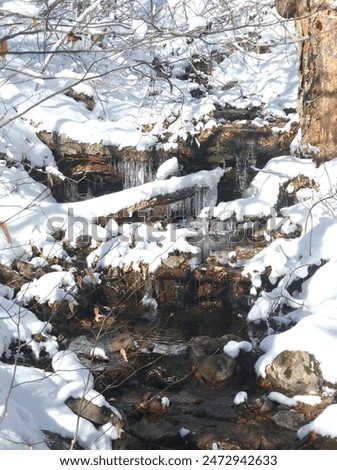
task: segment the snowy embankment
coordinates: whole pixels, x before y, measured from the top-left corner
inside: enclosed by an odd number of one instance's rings
[[[9,267],[17,260],[25,261],[36,268],[60,259],[71,265],[68,271],[58,265],[53,266],[55,271],[22,285],[16,295],[8,286],[0,285],[0,308],[2,312],[0,326],[0,352],[9,358],[12,354],[10,347],[13,342],[30,346],[37,360],[42,350],[51,356],[54,372],[49,373],[30,367],[14,367],[0,363],[1,384],[0,399],[4,404],[0,410],[0,448],[46,448],[41,430],[53,432],[77,441],[83,448],[98,449],[107,449],[111,447],[111,440],[116,439],[120,433],[111,422],[97,428],[87,420],[76,416],[64,402],[70,397],[86,399],[97,405],[111,408],[111,414],[121,418],[116,410],[108,404],[100,394],[94,391],[94,383],[92,375],[73,353],[58,352],[58,344],[55,337],[51,336],[51,324],[36,319],[36,315],[22,306],[33,300],[41,304],[48,303],[51,307],[66,301],[71,307],[77,304],[75,296],[78,290],[75,280],[76,268],[71,268],[72,260],[63,245],[65,241],[75,246],[77,238],[87,234],[92,237],[92,252],[88,259],[88,265],[91,269],[130,265],[135,269],[146,263],[152,273],[170,253],[176,251],[196,253],[199,249],[186,242],[187,229],[172,230],[154,230],[144,224],[124,224],[120,233],[115,221],[111,220],[106,228],[94,223],[97,217],[106,216],[158,195],[168,194],[185,188],[204,189],[208,196],[208,204],[214,204],[214,189],[223,173],[221,168],[180,177],[166,178],[178,168],[176,159],[171,160],[158,170],[159,179],[145,185],[86,201],[67,204],[56,204],[47,188],[31,179],[23,169],[2,167],[0,172],[2,212],[0,243],[1,248],[0,263]],[[92,283],[99,282],[99,274],[92,271],[90,276],[85,276],[82,281]],[[63,229],[65,236],[63,242],[55,240],[53,233]]]
[[[331,182],[337,179],[337,161],[330,161],[318,168],[312,161],[286,156],[273,159],[256,176],[242,199],[220,204],[213,210],[218,217],[225,218],[235,213],[239,221],[262,217],[268,221],[264,235],[271,243],[245,264],[242,274],[250,277],[252,282],[252,294],[256,300],[248,315],[248,322],[266,322],[269,326],[269,334],[258,346],[265,352],[256,364],[257,375],[264,376],[266,368],[279,353],[286,350],[303,350],[312,353],[320,363],[324,379],[332,384],[337,383],[334,361],[337,352],[336,279],[337,258],[334,248],[337,234],[336,209],[336,189]],[[44,275],[40,280],[28,283],[15,295],[7,286],[2,286],[2,307],[7,319],[1,325],[1,337],[2,349],[6,353],[12,340],[29,341],[36,356],[45,348],[54,357],[62,353],[57,353],[56,340],[49,334],[50,326],[37,320],[35,315],[23,308],[17,302],[28,302],[43,292],[38,301],[53,303],[65,298],[74,303],[76,289],[73,274],[67,270]],[[17,217],[8,218],[6,226],[13,239],[11,244],[6,238],[6,230],[2,234],[2,243],[6,245],[2,253],[8,253],[7,263],[21,257],[37,266],[58,253],[70,261],[61,243],[53,239],[48,231],[44,231],[46,226],[46,214],[53,210],[57,217],[65,214],[65,205],[54,203],[49,195],[44,203],[36,204],[35,182],[29,181],[31,203],[25,197],[18,206],[17,188],[11,185],[8,172],[12,172],[18,181],[18,169],[2,169],[7,179],[6,187],[10,190],[13,206],[15,200]],[[154,251],[153,241],[145,243],[146,227],[138,226],[139,233],[144,239],[135,251],[127,240],[118,243],[117,225],[110,235],[110,240],[94,241],[92,254],[88,258],[88,266],[94,270],[116,265],[123,260],[133,262],[141,260],[135,256],[136,252],[148,253],[141,262],[160,260],[166,254]],[[7,443],[9,429],[14,433],[22,448],[28,445],[26,437],[15,428],[15,418],[21,411],[14,395],[7,401],[13,409],[13,414],[7,413],[0,434],[4,446],[13,447]],[[323,435],[336,436],[337,428],[329,424],[335,413],[333,404],[315,421],[299,430],[299,438],[312,429]],[[32,241],[20,245],[20,233],[32,220],[43,242],[41,257],[33,256],[31,250]],[[87,424],[81,429],[78,441],[84,446],[105,448],[107,444],[91,434],[92,428]],[[71,207],[81,216],[96,214],[109,213],[111,205],[102,207],[99,197],[90,202],[91,208],[85,215],[82,211],[83,203],[72,203]],[[33,415],[26,410],[27,423],[37,429],[45,429],[47,421],[49,430],[57,432],[49,420],[34,411]],[[54,374],[40,376],[43,372],[33,369],[28,369],[43,382],[47,396],[51,386],[56,388]],[[65,406],[63,401],[75,391],[73,381],[68,388],[70,395],[64,392],[59,402],[53,402],[50,412],[52,416]],[[76,393],[93,393],[90,379],[85,383],[77,379]],[[279,198],[280,189],[288,195],[292,202],[289,206],[283,208]],[[18,383],[25,380],[26,368],[18,367],[15,378]],[[276,334],[271,327],[278,324],[288,325],[289,330]],[[68,409],[61,414],[73,420],[77,417]],[[9,383],[1,388],[4,400],[9,391]],[[42,344],[35,339],[37,334],[43,334],[46,339]],[[176,240],[184,240],[182,249],[186,249],[185,232]],[[269,284],[265,285],[261,279],[267,271]],[[14,315],[20,315],[19,330],[15,320]],[[210,181],[221,172],[209,173]],[[158,183],[162,189],[163,180],[153,182],[153,189]],[[59,247],[57,252],[45,248],[50,246]],[[24,394],[26,385],[22,384],[18,387]],[[105,433],[105,438],[109,439],[116,434]],[[165,246],[165,230],[160,245]],[[64,435],[72,436],[70,424],[68,430]],[[7,371],[11,366],[0,365]],[[28,182],[21,174],[23,184]],[[67,360],[76,362],[76,356]],[[202,177],[199,181],[205,182],[203,173]],[[180,179],[170,178],[177,183]],[[141,187],[136,190],[141,195]],[[330,393],[326,387],[324,393]],[[32,395],[35,388],[30,388]]]
[[[266,373],[266,369],[277,355],[283,351],[302,350],[313,354],[319,362],[324,379],[336,388],[337,378],[335,359],[337,352],[337,259],[336,248],[337,228],[336,214],[337,208],[337,160],[328,161],[318,168],[313,161],[287,156],[273,159],[259,172],[246,192],[246,197],[226,203],[220,203],[214,211],[217,216],[224,219],[235,213],[239,221],[262,217],[268,220],[265,236],[271,243],[246,263],[243,269],[243,275],[250,277],[252,284],[252,295],[256,300],[248,315],[248,322],[266,322],[270,334],[258,345],[265,353],[257,362],[255,367],[258,375],[264,377]],[[336,412],[336,405],[331,405],[316,420],[300,429],[297,435],[301,438],[312,430],[324,436],[337,437]],[[287,331],[277,333],[273,331],[272,325],[287,325]],[[292,202],[286,207],[282,207],[281,190]],[[261,278],[268,273],[268,286]],[[323,392],[327,394],[335,392],[326,387]]]
[[[37,360],[42,352],[47,353],[53,358],[53,372],[46,372],[35,367],[14,366],[0,362],[1,383],[0,388],[0,449],[49,449],[45,443],[46,439],[42,431],[51,432],[70,439],[75,438],[83,448],[99,449],[108,449],[111,441],[119,436],[113,423],[108,423],[97,429],[93,424],[73,413],[65,403],[68,397],[82,397],[99,406],[104,406],[111,410],[111,415],[121,419],[118,411],[93,389],[94,383],[93,377],[89,370],[79,362],[75,354],[64,351],[59,352],[56,338],[50,334],[51,325],[36,318],[35,314],[24,308],[14,299],[12,290],[1,285],[0,308],[1,313],[0,334],[0,353],[10,359],[12,352],[9,347],[15,342],[20,347],[29,346]],[[24,352],[19,350],[20,355]]]
[[[92,239],[92,248],[100,246],[100,251],[97,256],[106,268],[107,264],[102,259],[102,252],[111,252],[112,246],[122,246],[123,250],[117,253],[118,265],[123,266],[125,262],[123,257],[130,252],[132,244],[118,237],[118,226],[112,219],[105,228],[96,223],[97,217],[106,217],[131,208],[138,203],[191,188],[193,191],[204,190],[205,194],[204,201],[209,205],[215,205],[217,195],[216,186],[224,171],[219,168],[180,177],[172,177],[166,180],[158,179],[152,182],[117,193],[105,195],[88,200],[65,204],[54,202],[49,191],[42,185],[33,181],[25,172],[16,168],[2,168],[0,194],[2,201],[2,232],[0,232],[0,263],[10,266],[17,257],[38,265],[39,261],[32,256],[32,247],[35,247],[42,257],[63,259],[71,261],[62,243],[53,237],[56,232],[63,231],[65,240],[75,245],[78,237],[89,235]],[[179,230],[174,235],[174,241],[170,230],[155,232],[144,224],[125,224],[123,229],[125,237],[131,236],[133,231],[137,231],[137,240],[143,242],[143,248],[137,244],[137,259],[151,265],[148,259],[148,249],[156,248],[155,258],[159,258],[167,252],[177,250],[195,253],[195,249],[184,240],[189,230]],[[99,245],[107,240],[108,245]],[[147,243],[152,243],[151,248],[147,247]],[[144,249],[144,260],[141,254]],[[94,262],[91,256],[90,265]]]

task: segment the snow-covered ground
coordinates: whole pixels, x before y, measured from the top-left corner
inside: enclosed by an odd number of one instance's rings
[[[216,3],[197,0],[189,2],[141,0],[134,11],[117,12],[124,22],[105,17],[99,1],[90,3],[84,11],[62,10],[62,2],[53,2],[50,32],[38,30],[39,21],[43,21],[45,2],[15,0],[5,2],[0,0],[0,27],[8,37],[9,52],[0,62],[0,157],[0,194],[1,200],[0,263],[9,267],[18,259],[37,267],[59,258],[71,266],[72,260],[62,242],[53,238],[56,229],[65,229],[65,239],[72,244],[84,232],[92,237],[92,251],[86,262],[94,276],[88,276],[87,282],[99,282],[99,270],[108,266],[132,265],[134,269],[147,262],[154,271],[171,251],[195,252],[195,248],[186,241],[187,229],[180,229],[172,241],[170,229],[153,233],[148,226],[127,224],[120,232],[114,220],[106,227],[100,226],[92,219],[130,206],[142,200],[193,185],[214,187],[222,173],[221,169],[180,177],[175,176],[179,161],[173,160],[161,167],[154,182],[116,194],[77,203],[57,204],[48,188],[30,178],[27,169],[32,166],[62,178],[51,152],[37,137],[36,132],[44,130],[62,133],[82,142],[138,148],[176,148],[179,140],[191,136],[197,141],[199,133],[222,123],[213,116],[215,110],[228,106],[241,109],[261,108],[254,124],[260,126],[279,117],[291,121],[297,117],[288,111],[296,108],[296,47],[291,43],[292,25],[281,21],[270,2],[233,1],[230,12],[218,11]],[[258,345],[265,353],[255,365],[260,377],[276,355],[285,350],[300,349],[313,353],[320,363],[324,378],[333,384],[337,383],[334,359],[337,352],[337,257],[336,253],[337,165],[334,160],[317,168],[313,162],[288,155],[271,160],[256,176],[242,199],[220,203],[215,207],[205,207],[202,216],[213,210],[216,217],[226,219],[235,214],[239,222],[251,217],[270,219],[264,237],[271,243],[244,265],[243,274],[251,278],[255,302],[248,315],[248,322],[269,322],[271,317],[289,325],[288,331],[276,334],[270,327],[268,336]],[[97,428],[88,421],[75,415],[64,403],[69,396],[87,398],[99,406],[106,406],[118,417],[118,412],[95,391],[91,373],[73,353],[60,352],[49,323],[38,320],[34,313],[24,307],[31,299],[51,305],[62,300],[75,304],[76,286],[72,269],[64,270],[54,266],[56,270],[26,284],[17,292],[5,285],[0,285],[0,351],[4,358],[10,358],[12,342],[28,343],[37,359],[43,350],[52,358],[52,372],[0,362],[0,449],[46,448],[41,430],[54,432],[77,441],[83,448],[108,449],[118,433],[112,423]],[[331,405],[314,421],[297,431],[300,438],[312,430],[323,435],[337,436],[336,405]],[[193,69],[191,58],[205,57],[211,70],[206,81],[201,71],[197,79],[186,78],[187,71]],[[90,110],[66,94],[70,87],[93,98],[95,106]],[[104,49],[90,41],[90,32],[101,33],[105,23],[111,34],[104,37]],[[277,208],[282,184],[292,201],[290,206]],[[272,286],[267,292],[262,286],[261,277],[268,267],[269,279]],[[311,184],[295,185],[297,175],[305,176]],[[75,44],[67,40],[70,31],[82,36]],[[299,398],[277,396],[280,402],[290,404]],[[148,20],[150,4],[158,8],[151,12],[156,31]],[[245,402],[246,395],[237,396],[236,405]],[[135,245],[130,240],[136,228],[138,237]],[[211,192],[207,206],[215,205]],[[302,287],[292,288],[299,279]],[[38,54],[42,46],[48,53]]]
[[[271,242],[268,246],[246,263],[243,269],[243,275],[249,276],[252,281],[252,291],[257,298],[247,317],[248,322],[264,321],[268,324],[271,317],[273,321],[288,325],[287,332],[275,333],[269,326],[269,335],[258,345],[265,353],[257,362],[255,367],[258,375],[265,376],[266,368],[281,351],[301,350],[312,353],[319,362],[324,379],[333,384],[337,384],[335,357],[337,353],[337,285],[335,273],[337,260],[335,248],[337,232],[336,214],[337,206],[336,192],[337,162],[333,160],[318,167],[310,160],[299,159],[293,156],[273,158],[256,177],[247,191],[247,197],[239,200],[219,204],[214,212],[220,217],[225,217],[235,212],[239,220],[250,216],[269,217],[269,227],[264,236]],[[335,406],[331,405],[316,420],[300,429],[298,433],[299,438],[303,438],[307,432],[314,431],[324,436],[336,437]],[[296,193],[295,204],[280,209],[277,218],[273,209],[276,205],[280,186],[287,182],[285,189],[292,196]],[[267,290],[261,287],[261,274],[265,273],[269,267],[269,281],[273,287]],[[296,177],[307,177],[310,184],[297,188],[294,179]],[[294,227],[301,227],[301,234],[293,238]],[[296,281],[301,281],[301,288],[295,287]],[[277,230],[283,237],[273,237]],[[335,392],[327,388],[324,393],[329,394]]]

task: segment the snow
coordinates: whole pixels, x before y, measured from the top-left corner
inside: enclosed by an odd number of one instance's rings
[[[31,18],[35,17],[37,18],[39,16],[40,10],[37,6],[33,5],[31,2],[25,1],[15,0],[17,1],[10,1],[3,3],[2,8],[4,10],[11,13],[23,15],[27,17],[31,17]]]
[[[185,239],[191,232],[187,229],[179,229],[169,226],[166,231],[157,230],[152,227],[145,224],[137,223],[139,224],[128,224],[124,226],[124,232],[122,237],[116,237],[102,244],[87,257],[87,263],[90,268],[98,268],[103,269],[110,268],[131,266],[134,271],[140,271],[143,264],[147,265],[150,273],[154,273],[162,264],[163,260],[167,259],[171,253],[176,251],[185,253],[198,254],[201,249],[192,245]],[[151,303],[153,308],[155,308],[154,303],[146,296],[143,300],[144,305]]]
[[[1,314],[0,333],[0,353],[8,357],[12,356],[9,347],[13,341],[17,341],[28,344],[36,357],[39,357],[41,350],[47,351],[51,356],[57,352],[58,346],[55,338],[50,335],[51,327],[48,323],[38,320],[34,314],[29,310],[17,304],[12,300],[0,296],[0,310]],[[35,338],[37,334],[42,334],[44,338],[44,342],[38,342]]]
[[[190,430],[186,428],[182,427],[179,431],[179,434],[181,438],[183,438],[187,436],[190,432]]]
[[[199,172],[180,177],[174,176],[167,180],[157,180],[124,190],[122,194],[118,192],[101,196],[88,200],[60,205],[60,209],[71,211],[75,217],[91,218],[95,218],[112,213],[116,214],[135,205],[141,201],[147,201],[159,195],[164,195],[190,187],[203,188],[210,188],[215,187],[223,174],[223,169],[219,167],[209,171],[203,170]]]
[[[157,301],[148,294],[146,293],[141,300],[140,303],[146,307],[147,307],[152,310],[156,310],[158,308],[158,304]]]
[[[10,52],[0,62],[0,263],[10,269],[18,260],[34,267],[54,269],[16,289],[0,284],[0,354],[8,363],[0,361],[0,449],[47,449],[42,430],[54,432],[73,440],[76,433],[79,444],[88,449],[111,449],[111,441],[118,437],[118,431],[110,424],[98,427],[75,415],[64,402],[70,397],[85,398],[121,417],[94,388],[93,375],[73,352],[60,351],[50,323],[38,319],[31,306],[33,302],[53,308],[65,302],[70,310],[77,304],[76,270],[68,248],[75,250],[78,237],[89,235],[91,242],[83,283],[96,286],[103,268],[129,268],[154,274],[171,253],[184,252],[192,270],[199,250],[187,240],[194,232],[185,228],[152,226],[142,223],[126,223],[120,228],[112,218],[104,227],[97,222],[97,218],[110,216],[153,198],[188,188],[210,188],[199,214],[207,220],[210,214],[222,220],[233,217],[244,224],[252,217],[263,224],[266,247],[250,259],[243,262],[243,274],[251,283],[251,293],[256,299],[247,316],[249,325],[264,323],[269,334],[260,342],[229,342],[224,348],[225,353],[237,358],[241,350],[250,352],[254,344],[264,352],[255,365],[258,376],[265,376],[267,367],[280,352],[287,350],[309,351],[319,362],[324,379],[335,387],[337,376],[334,359],[337,353],[337,310],[336,199],[337,159],[318,166],[311,160],[294,157],[300,138],[300,131],[290,147],[293,154],[273,158],[261,169],[253,168],[257,174],[240,199],[216,203],[215,187],[223,174],[222,167],[181,176],[178,157],[172,157],[159,166],[155,180],[119,192],[77,202],[57,203],[47,186],[34,180],[29,174],[32,169],[42,177],[66,179],[59,170],[52,152],[38,137],[39,131],[58,133],[85,144],[95,144],[152,151],[174,150],[179,157],[179,142],[188,139],[194,145],[200,145],[200,133],[211,133],[223,123],[216,112],[229,107],[243,110],[260,109],[251,125],[262,127],[278,118],[287,120],[285,128],[273,127],[273,133],[283,132],[299,119],[294,111],[297,101],[296,46],[291,39],[293,23],[277,21],[276,10],[266,2],[248,2],[241,0],[213,3],[202,1],[133,2],[128,13],[129,22],[110,21],[94,3],[79,16],[61,2],[54,2],[49,19],[48,45],[43,30],[35,30],[34,21],[45,17],[47,5],[35,0],[0,1],[0,26],[9,39]],[[311,431],[337,438],[337,405],[330,405],[313,421],[297,431],[300,439]],[[49,356],[54,371],[46,372],[37,368],[13,365],[13,344],[22,358],[21,345],[27,345],[36,359],[43,353]],[[185,77],[193,57],[205,57],[211,70],[206,85]],[[320,396],[290,397],[272,391],[270,398],[290,407],[301,401],[310,404],[318,403]],[[66,94],[70,88],[91,97],[95,105],[92,111]],[[110,29],[103,39],[104,48],[92,44],[88,33],[106,28]],[[83,38],[73,46],[66,42],[66,33],[75,29]],[[150,294],[145,294],[141,301],[146,308],[154,309],[158,306]],[[281,185],[292,202],[280,207],[279,192]],[[239,392],[233,402],[238,405],[247,399],[246,392]],[[272,322],[283,325],[285,331],[277,332],[271,328]],[[91,354],[106,358],[105,351],[95,348]],[[167,353],[168,346],[158,344],[154,351]],[[297,185],[299,176],[306,178],[312,184]],[[56,232],[64,230],[64,240],[56,240]],[[227,256],[238,263],[236,251]],[[42,45],[49,54],[37,54]],[[223,3],[230,3],[230,9],[224,13]],[[179,346],[172,346],[172,353],[180,352]],[[190,431],[182,428],[179,435],[184,436]],[[267,288],[262,281],[266,276],[270,282]],[[59,25],[59,17],[65,18],[63,26]],[[267,51],[262,54],[258,50],[266,46]],[[152,17],[156,28],[147,20]],[[125,11],[117,12],[124,19]]]
[[[230,341],[223,347],[223,352],[234,358],[238,356],[241,350],[248,352],[252,351],[252,344],[247,341],[243,341],[239,342],[235,341]]]
[[[0,392],[2,402],[6,400],[6,396],[10,397],[8,409],[1,424],[0,433],[0,441],[1,449],[46,449],[41,429],[57,433],[64,437],[72,438],[76,432],[77,422],[79,426],[78,435],[78,441],[83,447],[93,449],[103,449],[107,447],[107,442],[114,438],[115,428],[111,425],[102,442],[102,431],[86,420],[78,417],[65,405],[58,391],[67,386],[66,380],[58,374],[49,374],[35,368],[18,366],[15,376],[14,386],[11,390],[11,366],[1,364],[2,378]],[[110,405],[106,402],[105,407]]]
[[[59,304],[64,301],[75,305],[78,303],[70,292],[76,293],[78,289],[77,288],[74,276],[69,271],[62,271],[58,272],[54,272],[45,274],[38,279],[25,284],[21,288],[16,297],[17,301],[27,305],[33,298],[41,304],[48,303],[51,307],[54,303]]]
[[[303,403],[314,406],[315,405],[320,403],[322,398],[317,395],[295,395],[295,396],[291,398],[279,392],[271,392],[268,396],[269,399],[287,407],[294,407],[299,403]]]
[[[106,402],[101,395],[91,389],[92,383],[92,377],[89,371],[81,365],[74,353],[54,352],[49,348],[49,353],[54,356],[53,363],[54,373],[48,373],[33,367],[16,366],[14,377],[11,365],[0,363],[1,380],[0,389],[0,401],[5,404],[1,406],[0,446],[1,450],[10,449],[20,450],[27,449],[48,449],[41,430],[49,431],[71,439],[77,433],[79,442],[84,448],[93,449],[107,449],[111,440],[117,438],[114,426],[110,425],[106,428],[106,434],[86,420],[77,417],[63,401],[70,396],[84,396],[100,406],[104,405],[111,408],[111,413],[120,417],[117,411]],[[22,319],[20,319],[20,333],[25,329],[26,335],[43,330],[35,315],[23,309]],[[47,342],[54,341],[54,350],[56,350],[56,340],[47,338]],[[32,340],[31,345],[38,353],[37,347]],[[21,340],[25,341],[26,337],[23,333]],[[46,342],[42,343],[46,347]]]
[[[160,180],[166,179],[171,176],[179,172],[179,165],[177,157],[171,157],[173,158],[169,159],[160,165],[158,169],[156,174],[156,178]]]
[[[93,358],[96,358],[106,360],[108,359],[108,357],[105,352],[104,349],[98,347],[94,347],[90,352],[90,356]]]
[[[337,436],[336,420],[337,420],[337,404],[332,404],[327,407],[316,419],[300,428],[297,433],[297,437],[302,440],[310,432],[315,432],[322,436],[327,436],[332,438],[336,438]]]
[[[170,406],[170,401],[168,397],[165,396],[161,398],[161,402],[162,406],[166,408]]]
[[[239,391],[235,396],[233,401],[235,405],[239,405],[246,402],[248,398],[247,392],[243,391]]]
[[[190,31],[200,28],[205,28],[207,25],[207,21],[204,17],[200,16],[194,16],[190,18],[188,22],[188,26]]]

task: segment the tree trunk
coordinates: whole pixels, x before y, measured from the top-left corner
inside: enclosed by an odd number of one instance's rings
[[[276,8],[279,15],[287,19],[292,18],[296,16],[296,0],[277,0],[276,3]]]
[[[299,0],[292,2],[285,0],[277,0],[277,11],[287,18],[296,17],[296,25],[299,42],[299,80],[298,99],[301,133],[301,148],[300,153],[304,156],[311,156],[319,162],[329,160],[337,156],[337,9],[328,8],[332,1],[324,0]]]

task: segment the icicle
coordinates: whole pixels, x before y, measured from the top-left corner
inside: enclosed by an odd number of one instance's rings
[[[153,180],[160,165],[167,160],[162,158],[156,159],[151,158],[144,161],[140,160],[122,159],[118,159],[111,162],[111,166],[114,172],[122,179],[123,189],[126,189],[140,185]]]
[[[68,179],[65,185],[64,186],[64,200],[68,202],[72,202],[77,201],[79,200],[78,183],[69,179]]]
[[[250,147],[245,155],[239,154],[234,155],[236,159],[237,177],[236,175],[238,185],[240,189],[241,195],[247,187],[249,176],[249,168],[256,165],[256,157],[254,153],[253,143]]]
[[[150,181],[153,179],[153,164],[151,160],[144,161],[136,160],[130,160],[122,159],[117,162],[117,174],[121,177],[123,185],[123,189],[126,189],[140,185]]]

